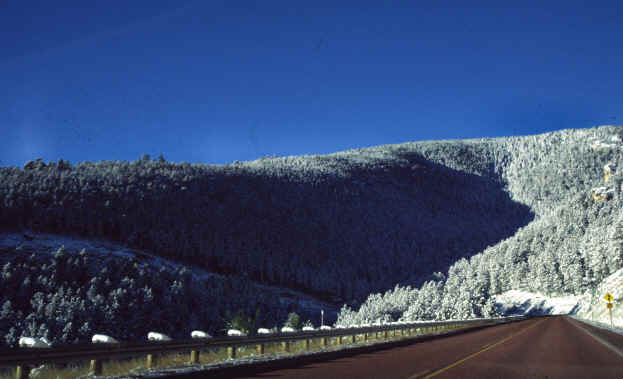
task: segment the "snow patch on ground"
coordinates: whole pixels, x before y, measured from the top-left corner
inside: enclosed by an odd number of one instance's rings
[[[591,290],[581,295],[572,295],[557,297],[548,297],[544,295],[518,290],[513,290],[494,296],[496,308],[503,314],[507,315],[514,314],[537,315],[571,314],[582,319],[610,326],[610,317],[604,296],[607,292],[613,295],[612,322],[615,328],[623,329],[623,269],[620,269],[609,276]]]
[[[518,290],[511,290],[495,296],[494,297],[494,302],[498,311],[504,315],[520,314],[525,315],[554,315],[569,314],[575,311],[582,296],[575,296],[571,295],[558,297],[549,297],[536,293]]]
[[[198,267],[192,267],[168,260],[141,250],[128,248],[120,244],[108,241],[50,234],[28,232],[23,234],[17,233],[0,233],[0,249],[10,249],[18,247],[27,252],[44,253],[53,254],[62,246],[68,254],[77,254],[83,249],[92,257],[97,258],[100,264],[111,258],[134,260],[148,266],[153,270],[159,270],[163,268],[169,271],[175,271],[185,267],[196,280],[204,280],[210,277],[222,277],[221,275],[210,272]]]

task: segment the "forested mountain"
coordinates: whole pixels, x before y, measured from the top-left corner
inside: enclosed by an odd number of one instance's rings
[[[534,216],[528,207],[510,199],[499,180],[448,167],[427,159],[408,144],[321,156],[276,158],[223,166],[176,164],[158,161],[80,163],[72,167],[63,162],[47,164],[36,162],[25,169],[5,168],[0,171],[0,193],[4,206],[0,218],[5,229],[25,228],[29,230],[109,239],[165,257],[196,264],[218,273],[229,274],[247,273],[251,279],[338,297],[348,301],[401,283],[420,279],[513,234],[517,228],[528,223]],[[455,161],[467,163],[479,159],[480,153],[468,142],[452,148],[453,144],[440,144],[438,149],[456,149]]]
[[[597,202],[591,197],[591,188],[603,185],[603,166],[618,160],[621,150],[620,140],[610,143],[611,137],[622,132],[620,127],[611,126],[580,130],[565,130],[534,136],[487,139],[416,142],[353,150],[329,155],[270,158],[221,166],[166,162],[145,157],[136,162],[58,163],[31,162],[23,168],[0,168],[0,227],[7,232],[31,231],[105,239],[226,276],[297,289],[327,299],[358,304],[370,293],[392,289],[389,293],[369,297],[358,312],[343,308],[339,323],[356,323],[384,318],[430,319],[487,315],[494,311],[490,296],[515,287],[550,293],[578,293],[621,266],[620,249],[606,241],[615,233],[618,208],[613,201]],[[9,261],[20,252],[12,251],[0,255],[3,266]],[[255,303],[246,307],[252,313]],[[14,270],[11,275],[25,275]],[[609,143],[593,146],[598,141]]]
[[[623,220],[621,216],[621,203],[616,199],[607,201],[593,197],[591,189],[604,185],[604,165],[618,162],[622,151],[620,127],[608,126],[583,130],[567,130],[535,136],[497,139],[488,142],[510,153],[506,164],[497,167],[513,200],[528,205],[537,215],[531,223],[518,229],[514,235],[486,248],[483,252],[458,261],[451,265],[445,275],[418,288],[398,288],[383,295],[370,296],[359,310],[355,311],[346,306],[340,312],[338,323],[345,324],[368,322],[379,318],[430,319],[485,317],[497,313],[491,301],[492,296],[513,289],[520,289],[548,295],[581,294],[593,288],[609,275],[623,266]],[[434,152],[427,155],[442,162],[445,157]],[[475,170],[465,164],[464,170]],[[399,307],[403,312],[394,312]]]

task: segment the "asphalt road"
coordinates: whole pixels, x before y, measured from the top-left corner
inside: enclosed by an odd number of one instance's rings
[[[231,378],[322,378],[377,378],[381,379],[452,378],[623,378],[623,336],[584,324],[565,317],[550,317],[533,319],[487,328],[452,336],[414,343],[406,346],[319,362],[307,363],[302,362],[299,366],[290,364],[286,367],[274,371],[229,373]]]

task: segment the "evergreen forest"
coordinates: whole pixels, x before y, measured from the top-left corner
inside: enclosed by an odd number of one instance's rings
[[[0,236],[46,234],[109,241],[184,265],[189,269],[163,270],[147,261],[102,257],[87,250],[70,252],[59,246],[52,251],[37,251],[19,246],[3,247],[0,252],[0,342],[13,347],[19,336],[45,336],[58,343],[80,342],[94,333],[107,333],[121,339],[143,338],[147,331],[156,329],[174,336],[188,335],[190,329],[223,330],[225,311],[259,314],[259,323],[269,327],[280,323],[292,309],[262,289],[271,285],[295,290],[341,307],[336,323],[347,325],[384,321],[487,317],[497,314],[491,297],[514,288],[551,295],[583,293],[623,265],[623,225],[619,220],[620,199],[595,198],[592,189],[604,185],[604,165],[617,163],[622,150],[622,127],[606,126],[586,129],[571,129],[531,136],[414,142],[352,150],[321,156],[274,157],[222,165],[175,163],[146,155],[137,161],[67,162],[30,161],[23,167],[0,167]],[[191,273],[193,266],[216,274],[212,280],[196,279]]]

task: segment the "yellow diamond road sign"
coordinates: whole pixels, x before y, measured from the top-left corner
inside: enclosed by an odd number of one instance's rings
[[[607,303],[607,308],[609,309],[613,307],[613,304],[611,303]]]
[[[613,298],[612,294],[608,293],[606,293],[606,296],[605,294],[604,299],[608,301],[609,302],[610,302],[614,299]]]

